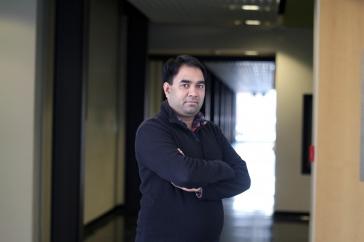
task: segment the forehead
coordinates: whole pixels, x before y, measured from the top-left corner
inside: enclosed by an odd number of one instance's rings
[[[197,81],[204,81],[204,77],[202,71],[197,67],[185,65],[182,65],[179,70],[178,72],[173,79],[178,81],[182,80]]]

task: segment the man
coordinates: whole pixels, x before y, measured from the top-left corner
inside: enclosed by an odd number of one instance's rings
[[[217,126],[210,122],[205,120],[200,112],[205,96],[206,69],[196,58],[184,55],[168,60],[163,68],[163,89],[167,100],[162,103],[160,113],[153,118],[145,121],[140,125],[136,135],[136,157],[138,162],[141,184],[140,188],[142,195],[137,226],[136,242],[218,242],[223,224],[223,212],[222,199],[236,195],[250,188],[250,179],[245,162],[239,157]]]

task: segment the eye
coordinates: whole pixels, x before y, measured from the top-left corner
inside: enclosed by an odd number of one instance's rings
[[[183,82],[182,87],[187,88],[189,88],[190,85],[188,83],[184,83]]]
[[[204,89],[205,85],[203,84],[199,84],[196,86],[200,89]]]

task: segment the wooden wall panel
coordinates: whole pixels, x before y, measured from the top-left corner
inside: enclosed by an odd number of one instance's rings
[[[350,0],[345,1],[337,0],[322,0],[317,2],[317,10],[316,19],[317,23],[316,60],[315,66],[316,70],[316,88],[315,93],[317,97],[315,101],[316,129],[315,139],[317,150],[317,155],[314,167],[315,177],[314,181],[313,218],[311,240],[318,242],[339,242],[346,241],[355,242],[364,241],[364,182],[360,182],[359,175],[360,131],[360,98],[361,64],[363,60],[364,36],[364,1]]]

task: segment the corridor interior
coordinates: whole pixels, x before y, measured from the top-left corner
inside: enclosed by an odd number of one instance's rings
[[[275,124],[276,94],[275,89],[263,95],[248,93],[241,93],[237,95],[237,113],[236,142],[233,147],[246,162],[251,176],[252,182],[251,188],[247,192],[223,201],[225,213],[225,220],[220,242],[308,242],[308,218],[304,216],[282,215],[274,214],[273,208],[274,204],[275,180],[275,153],[274,149],[275,141]],[[104,225],[86,234],[84,242],[133,242],[135,237],[136,217],[119,214],[104,223]]]

